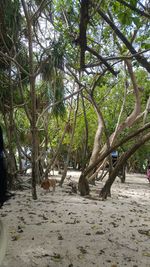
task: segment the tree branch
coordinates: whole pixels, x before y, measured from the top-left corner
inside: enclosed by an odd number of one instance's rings
[[[129,3],[125,2],[127,1],[121,0],[117,0],[118,2],[125,6],[134,11],[142,16],[146,17],[146,18],[150,19],[150,15],[147,13],[143,11],[142,11],[136,7],[135,7]]]
[[[117,76],[118,72],[114,71],[114,69],[109,65],[105,59],[94,50],[91,48],[87,46],[86,49],[88,51],[99,59],[107,68],[114,76]]]
[[[137,55],[143,54],[149,52],[150,50],[150,49],[146,49],[146,50],[138,52],[136,54],[121,56],[104,57],[102,58],[106,61],[117,60],[121,60],[119,61],[127,59],[131,59]],[[99,62],[87,64],[86,63],[85,68],[91,68],[96,67],[101,65],[102,63],[100,60]]]
[[[40,4],[39,8],[37,10],[31,18],[32,22],[33,21],[37,20],[43,8],[48,4],[49,4],[49,1],[45,0],[43,0]]]
[[[15,59],[0,51],[0,55],[5,58],[9,60],[10,61],[14,62],[16,65],[17,66],[23,71],[21,72],[23,72],[27,75],[29,76],[29,73],[18,63]]]
[[[89,19],[88,8],[89,10],[89,0],[81,0],[80,16],[79,33],[79,37],[80,53],[80,68],[83,69],[84,69],[85,61],[85,53],[87,45],[87,39],[86,35],[87,27]]]
[[[115,145],[111,146],[111,148],[103,153],[103,155],[100,155],[94,163],[90,166],[85,169],[84,174],[85,176],[89,174],[92,170],[92,169],[97,167],[100,163],[101,162],[113,151],[117,149],[119,147],[132,139],[145,131],[145,130],[150,129],[150,123],[148,123],[145,125],[144,126],[133,133],[130,134],[124,138],[120,141],[118,141]],[[148,136],[150,135],[149,133]]]
[[[102,18],[106,21],[116,34],[126,46],[131,53],[144,68],[146,68],[149,73],[150,73],[150,63],[142,56],[138,54],[137,53],[137,52],[132,45],[119,29],[117,27],[109,18],[106,14],[99,9],[97,11]]]
[[[39,116],[36,123],[36,127],[38,124],[40,119],[48,110],[56,105],[57,105],[64,101],[69,99],[73,96],[77,94],[83,90],[85,88],[83,87],[78,90],[79,91],[74,92],[68,96],[63,98],[63,99],[60,100],[55,102],[56,103],[53,103],[47,106]]]

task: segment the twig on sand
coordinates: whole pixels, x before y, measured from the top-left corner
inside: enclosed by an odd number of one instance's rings
[[[127,244],[122,244],[117,241],[111,240],[113,239],[108,238],[108,241],[115,243],[117,245],[128,248],[129,250],[136,251],[137,253],[138,249],[137,247],[136,249],[134,248],[129,247]]]

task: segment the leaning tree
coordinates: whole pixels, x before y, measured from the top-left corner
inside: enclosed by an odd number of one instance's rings
[[[104,2],[86,0],[79,3],[75,0],[73,4],[70,0],[67,9],[65,2],[58,1],[57,6],[57,13],[59,16],[54,21],[64,37],[66,37],[70,47],[74,47],[74,54],[77,53],[74,62],[69,62],[66,66],[67,70],[74,78],[76,82],[83,89],[83,97],[89,101],[95,110],[97,117],[97,129],[95,135],[92,154],[87,166],[83,171],[79,180],[79,189],[82,195],[89,194],[89,181],[93,180],[96,175],[104,163],[106,157],[109,157],[110,172],[108,182],[100,194],[106,198],[111,186],[106,190],[108,184],[112,184],[112,176],[116,177],[122,165],[143,143],[148,141],[149,137],[146,135],[142,142],[137,139],[133,145],[122,156],[120,160],[113,170],[112,167],[110,153],[115,148],[119,148],[118,141],[120,141],[124,135],[128,137],[137,123],[139,128],[145,123],[149,108],[149,96],[143,104],[144,89],[139,84],[136,74],[137,70],[144,69],[149,73],[150,71],[150,64],[148,60],[149,49],[148,45],[149,31],[149,4],[145,1],[145,5],[141,5],[140,1],[133,1],[130,3],[127,1],[102,1]],[[113,83],[118,83],[121,75],[124,77],[124,83],[121,90],[122,94],[121,98],[122,104],[118,113],[118,118],[115,123],[115,127],[110,132],[108,128],[104,108],[107,109],[107,106],[104,107],[103,102],[97,102],[96,95],[101,93],[101,89],[104,83],[108,84],[107,79],[109,79],[109,86],[112,87]],[[128,103],[130,102],[129,97],[129,93],[133,104],[129,107]],[[106,95],[110,98],[109,88]],[[60,24],[60,18],[64,23]],[[105,139],[105,143],[101,142]],[[116,90],[116,95],[119,93]]]
[[[8,26],[9,17],[1,17],[2,23],[9,28],[9,36],[5,34],[5,30],[1,30],[0,49],[0,59],[5,68],[9,85],[5,84],[9,92],[9,100],[10,126],[15,125],[14,113],[15,109],[13,86],[14,82],[19,93],[20,101],[29,124],[32,171],[32,196],[36,200],[36,184],[44,174],[40,172],[40,163],[51,141],[48,131],[50,114],[64,113],[64,103],[66,99],[67,114],[65,118],[65,127],[56,147],[50,146],[53,155],[46,167],[44,175],[48,175],[49,171],[55,164],[67,131],[70,137],[65,168],[62,178],[62,184],[66,175],[68,163],[72,153],[77,127],[78,117],[82,111],[84,122],[83,133],[84,139],[83,152],[85,156],[82,165],[82,173],[79,180],[79,188],[81,195],[89,194],[89,182],[93,181],[100,169],[104,166],[107,159],[109,160],[109,177],[101,193],[102,197],[106,198],[117,175],[122,166],[136,150],[149,140],[147,121],[150,102],[149,93],[146,98],[145,90],[138,79],[137,72],[145,70],[146,74],[150,72],[150,64],[148,60],[149,49],[148,45],[149,31],[149,4],[146,0],[144,5],[139,1],[94,1],[90,0],[72,1],[53,1],[46,0],[40,1],[8,0],[9,4],[16,8],[13,23]],[[92,152],[89,159],[89,138],[91,129],[87,114],[89,104],[97,119],[97,126],[93,143]],[[126,143],[125,150],[116,166],[112,166],[110,154],[115,149],[119,149]],[[6,10],[6,1],[3,2],[0,12]],[[135,137],[142,133],[142,138],[138,137],[133,141],[132,133]],[[11,31],[11,25],[15,25]],[[6,78],[4,70],[3,72],[4,78]],[[140,134],[136,128],[140,129]],[[58,121],[56,118],[56,126]]]

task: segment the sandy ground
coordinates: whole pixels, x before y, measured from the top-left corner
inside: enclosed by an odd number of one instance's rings
[[[17,190],[15,198],[5,204],[3,208],[0,212],[3,220],[7,226],[8,232],[8,247],[3,266],[16,267],[89,267],[95,266],[98,267],[121,267],[125,266],[130,267],[150,267],[150,185],[144,175],[134,174],[127,175],[126,184],[121,184],[118,178],[112,188],[112,197],[105,201],[101,201],[98,197],[99,190],[102,188],[104,182],[96,182],[96,186],[91,186],[91,196],[95,199],[90,199],[81,197],[77,194],[72,194],[67,180],[62,188],[56,186],[56,191],[54,194],[50,193],[45,194],[42,188],[37,187],[38,196],[38,200],[34,201],[31,198],[31,190],[26,190],[21,192]],[[79,172],[70,172],[72,179],[78,180]]]

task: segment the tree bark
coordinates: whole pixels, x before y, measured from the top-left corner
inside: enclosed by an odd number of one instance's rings
[[[81,95],[82,105],[83,110],[85,125],[85,139],[83,143],[83,149],[82,164],[82,170],[85,168],[87,160],[87,156],[88,144],[88,122],[87,118],[85,105],[84,100],[83,94],[81,91]]]
[[[124,165],[125,163],[137,150],[138,149],[146,142],[150,140],[150,133],[149,133],[142,136],[140,136],[139,140],[133,145],[132,146],[129,150],[124,153],[120,158],[114,169],[110,175],[108,180],[106,182],[100,193],[100,197],[102,197],[102,199],[107,199],[107,197],[110,192],[112,184],[114,183],[115,179],[118,174],[120,170]]]
[[[31,17],[29,17],[28,9],[24,0],[21,0],[25,16],[27,24],[28,36],[29,56],[29,80],[30,84],[31,100],[31,108],[32,112],[31,117],[31,124],[32,144],[32,195],[33,199],[37,199],[36,184],[38,178],[39,181],[39,173],[38,156],[38,133],[36,125],[37,118],[36,109],[36,100],[35,81],[35,77],[33,61],[33,39],[32,32],[33,34],[32,26],[32,22]]]
[[[76,102],[77,100],[76,108],[74,116],[74,120],[73,127],[71,135],[71,138],[68,151],[67,155],[67,159],[65,164],[63,174],[61,178],[60,185],[61,187],[66,177],[67,173],[68,166],[70,158],[71,152],[72,147],[73,143],[74,136],[76,124],[77,116],[79,104],[79,94],[77,95],[77,99]]]
[[[92,172],[93,169],[98,168],[98,167],[103,161],[111,152],[115,150],[119,147],[136,137],[137,139],[141,133],[142,135],[144,131],[148,129],[150,129],[150,123],[147,123],[147,124],[136,131],[123,138],[121,141],[117,142],[101,155],[99,155],[95,162],[90,166],[89,166],[83,171],[82,176],[86,177],[87,176],[88,176],[90,172]]]
[[[81,196],[84,196],[89,195],[90,191],[89,184],[87,180],[85,175],[83,174],[85,173],[82,173],[79,179],[78,185],[78,189],[80,193]]]

